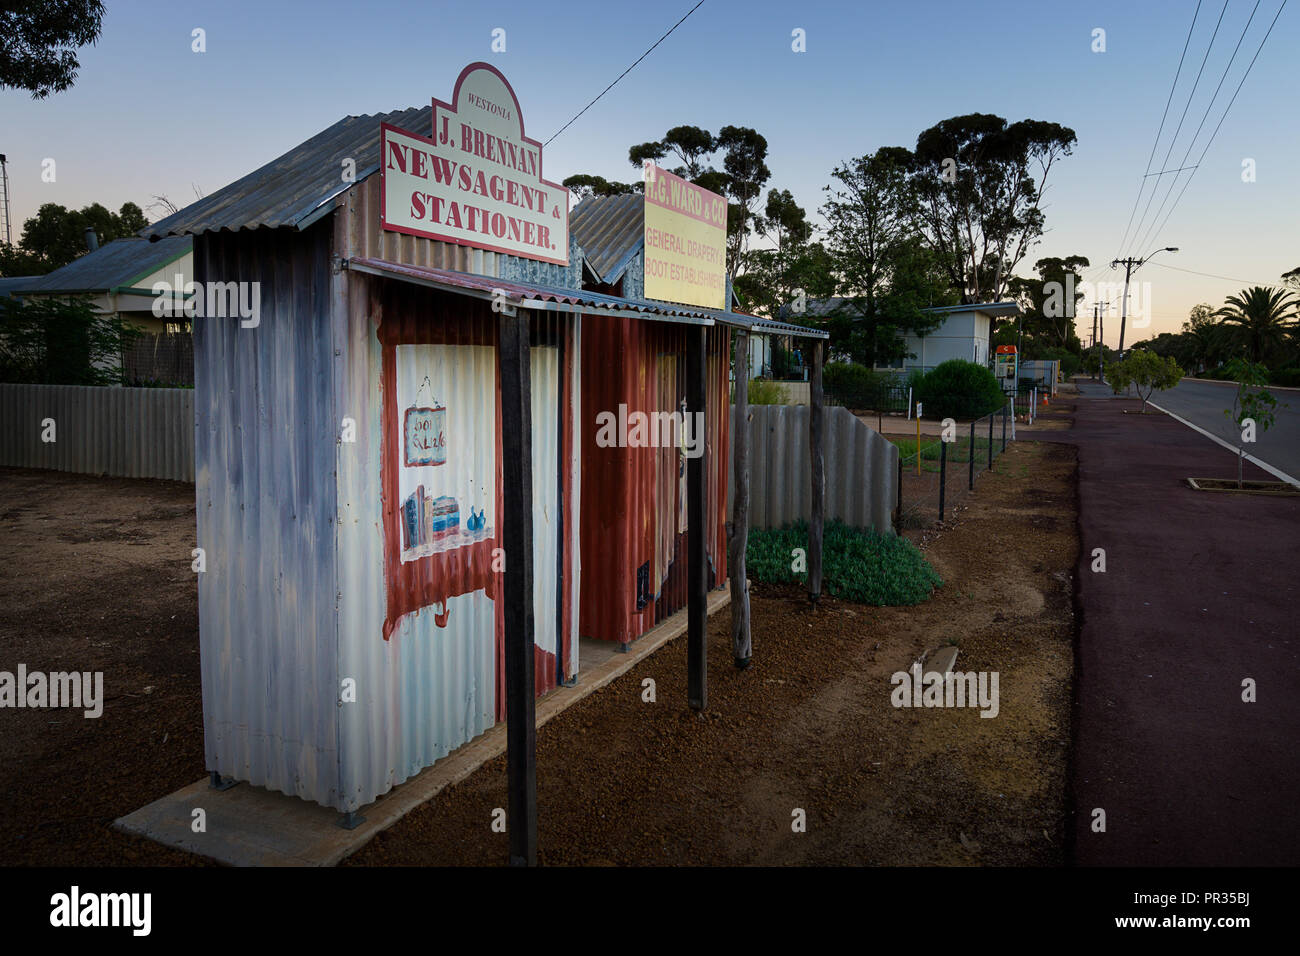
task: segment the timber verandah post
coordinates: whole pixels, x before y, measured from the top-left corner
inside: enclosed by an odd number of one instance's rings
[[[503,507],[502,538],[505,560],[503,590],[507,733],[509,859],[512,866],[536,865],[537,826],[536,813],[536,753],[532,517],[530,341],[530,312],[518,308],[515,314],[500,314],[498,355],[501,393]]]
[[[819,339],[812,342],[812,365],[810,387],[810,449],[811,481],[808,568],[808,585],[810,601],[815,606],[821,594],[823,573],[823,544],[825,492],[824,445],[823,366],[824,342]]]
[[[749,333],[739,329],[735,334],[735,368],[733,438],[734,497],[729,560],[731,591],[731,628],[733,651],[736,667],[743,669],[749,665],[752,654],[750,626],[750,607],[747,583],[746,553],[749,522],[750,489],[749,484],[749,442],[747,393],[749,377]]]
[[[697,438],[699,454],[688,459],[687,474],[688,540],[688,703],[693,709],[702,711],[707,705],[707,572],[705,486],[708,458],[706,437],[701,433]],[[687,410],[693,428],[701,427],[706,418],[706,363],[708,326],[702,326],[687,332],[686,381]]]

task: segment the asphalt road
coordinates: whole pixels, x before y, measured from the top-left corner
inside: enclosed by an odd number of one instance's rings
[[[1121,415],[1112,402],[1081,398],[1071,431],[1040,434],[1078,445],[1080,553],[1076,576],[1081,617],[1077,648],[1075,744],[1072,772],[1074,861],[1088,866],[1287,866],[1300,861],[1300,821],[1294,805],[1300,786],[1300,638],[1295,625],[1300,586],[1295,579],[1295,542],[1300,535],[1300,499],[1198,492],[1185,485],[1186,476],[1215,474],[1226,451],[1165,415]],[[1245,477],[1259,480],[1266,475],[1247,463]],[[1096,566],[1098,548],[1104,549],[1105,570]],[[1259,693],[1245,697],[1247,678]]]
[[[1235,386],[1229,383],[1184,380],[1172,390],[1154,393],[1151,402],[1234,445],[1239,435],[1223,411],[1232,405]],[[1300,479],[1300,391],[1273,389],[1272,394],[1289,407],[1277,407],[1275,424],[1266,432],[1258,434],[1255,444],[1244,446],[1247,453],[1296,479]],[[1108,386],[1085,385],[1081,388],[1084,395],[1112,395]],[[1224,449],[1230,463],[1231,453]]]

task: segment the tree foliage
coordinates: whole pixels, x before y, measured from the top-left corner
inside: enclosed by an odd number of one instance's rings
[[[1042,200],[1050,170],[1058,159],[1071,153],[1077,137],[1073,130],[1058,124],[1028,119],[1011,124],[997,115],[975,113],[946,119],[919,134],[914,153],[913,180],[917,188],[926,238],[940,256],[953,286],[961,291],[964,302],[997,301],[1004,295],[1011,274],[1044,232]]]
[[[0,5],[0,89],[18,89],[30,92],[33,99],[44,99],[52,93],[66,90],[74,84],[80,65],[75,51],[82,46],[95,43],[100,36],[105,8],[100,0],[15,0]]]
[[[123,349],[139,332],[114,314],[99,313],[86,297],[45,298],[29,296],[23,301],[11,298],[0,298],[0,382],[34,384],[95,385],[121,384],[120,356]]]
[[[1182,377],[1182,370],[1177,361],[1168,356],[1161,356],[1145,349],[1133,348],[1122,360],[1107,368],[1107,378],[1116,394],[1127,391],[1130,386],[1134,387],[1143,403],[1142,408],[1143,413],[1153,391],[1170,389],[1178,385]]]
[[[58,204],[43,203],[36,214],[25,222],[19,246],[21,251],[34,259],[27,260],[26,267],[38,262],[43,268],[38,271],[46,272],[69,263],[87,252],[85,228],[93,228],[101,244],[117,239],[134,236],[149,224],[139,205],[126,201],[116,214],[97,202],[75,211]]]
[[[1285,289],[1255,286],[1228,297],[1224,306],[1214,314],[1235,330],[1237,341],[1242,344],[1247,358],[1252,362],[1259,363],[1281,351],[1290,335],[1294,333],[1299,301],[1296,295]]]
[[[821,211],[828,224],[827,241],[843,301],[826,318],[832,348],[868,366],[906,357],[906,350],[901,334],[927,334],[941,324],[943,316],[921,311],[930,306],[950,304],[955,300],[936,252],[925,245],[918,225],[916,197],[910,185],[911,156],[905,148],[885,147],[836,167],[832,172],[835,183],[824,188],[828,195]]]

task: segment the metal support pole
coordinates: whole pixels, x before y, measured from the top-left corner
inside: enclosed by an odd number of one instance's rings
[[[976,438],[975,431],[976,421],[972,421],[971,425],[968,451],[969,473],[969,492],[974,490],[975,471]]]
[[[990,412],[989,419],[988,456],[988,470],[991,470],[994,456],[993,434],[994,426],[994,417]]]
[[[509,857],[511,866],[535,866],[537,837],[536,804],[536,757],[531,438],[530,313],[520,308],[515,315],[499,315],[499,366],[501,401],[503,505],[502,536],[505,558],[503,598],[507,740]]]
[[[1005,452],[1007,444],[1007,425],[1008,411],[1005,403],[1002,410],[1002,451]]]
[[[688,460],[687,472],[688,486],[688,703],[694,710],[703,710],[707,705],[707,574],[705,487],[707,448],[701,437],[701,454]],[[687,410],[692,422],[703,422],[706,409],[706,373],[707,327],[700,326],[697,331],[687,333],[686,379]]]
[[[941,440],[940,465],[939,511],[939,522],[944,521],[945,507],[946,475],[946,450],[948,442]]]

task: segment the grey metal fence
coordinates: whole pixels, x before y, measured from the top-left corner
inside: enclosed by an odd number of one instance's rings
[[[843,407],[826,407],[825,413],[825,519],[840,519],[852,526],[887,532],[893,528],[892,515],[896,501],[898,449]],[[809,517],[811,486],[809,439],[810,407],[802,406],[750,405],[750,524],[752,528],[777,528]],[[735,475],[729,482],[728,512]],[[737,427],[732,407],[732,428]]]
[[[194,431],[193,390],[180,389],[0,384],[0,465],[46,469],[113,476],[194,481]]]

